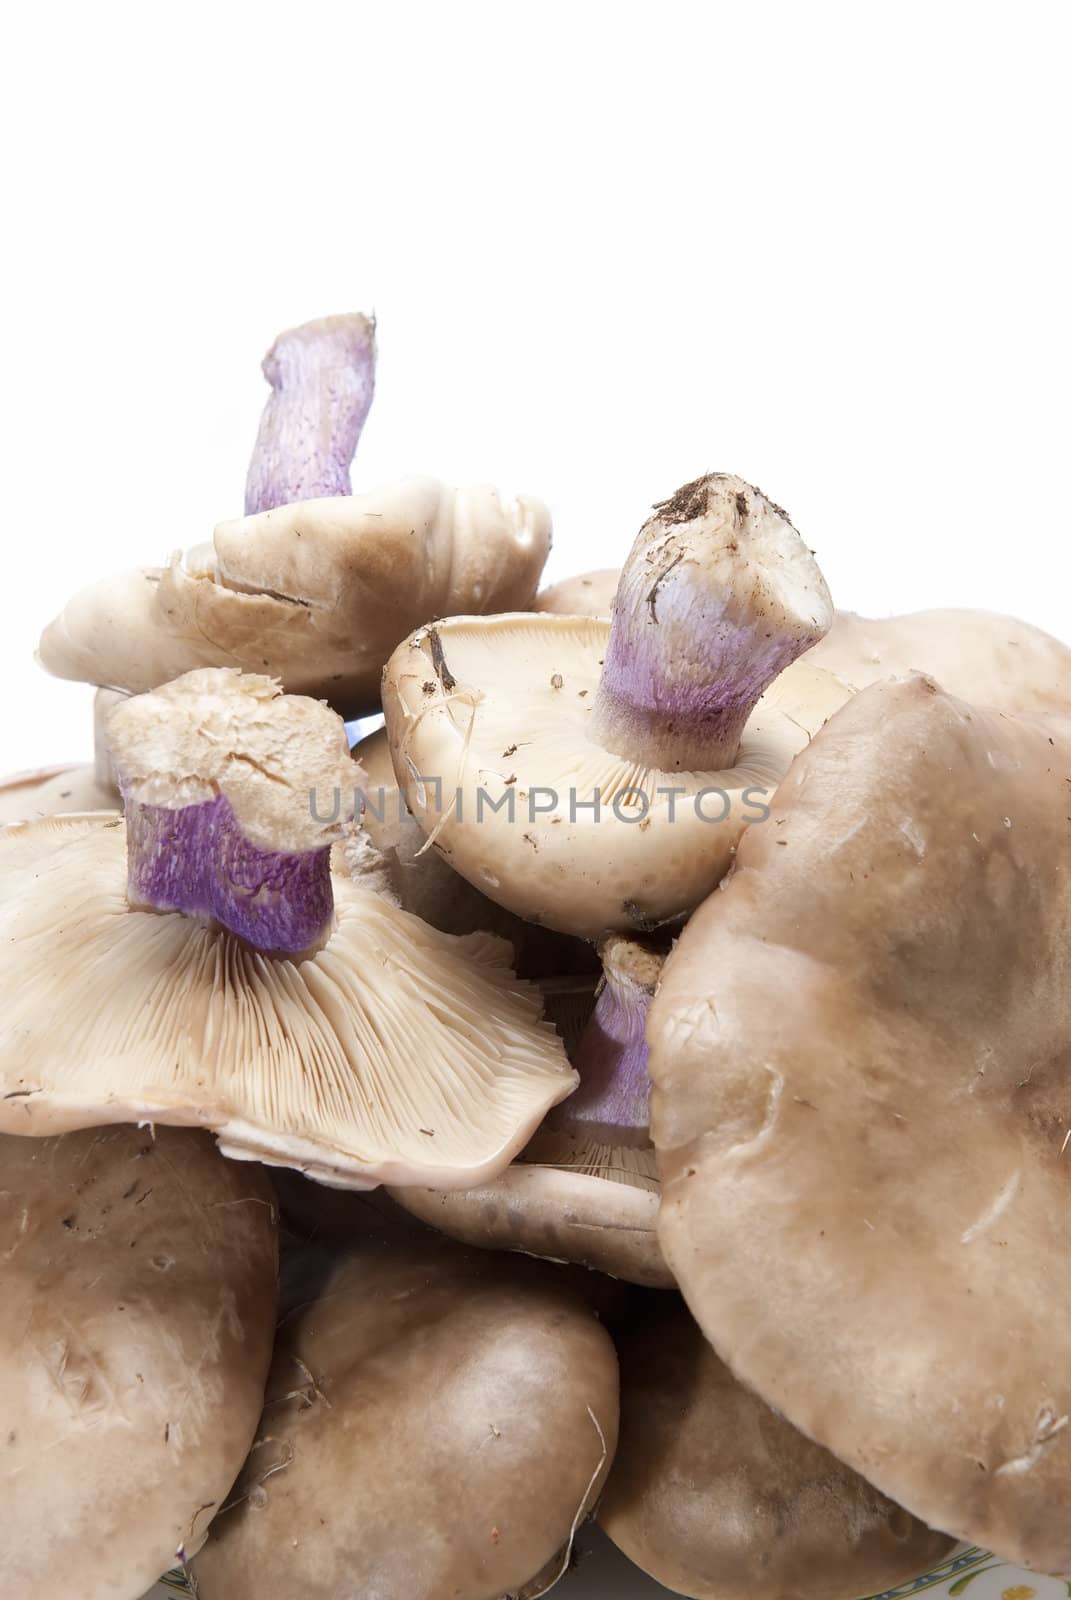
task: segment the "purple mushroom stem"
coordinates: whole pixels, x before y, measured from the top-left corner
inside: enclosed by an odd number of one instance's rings
[[[351,494],[350,468],[373,397],[376,359],[374,320],[358,313],[319,319],[279,335],[261,366],[272,390],[263,413],[248,472],[245,495],[245,513],[249,515],[301,500]]]
[[[688,771],[718,771],[735,765],[744,728],[762,694],[793,661],[825,635],[832,621],[832,603],[820,570],[783,511],[741,479],[713,473],[686,486],[660,505],[641,531],[623,569],[615,599],[610,637],[588,731],[599,746],[652,768]]]
[[[605,976],[593,1013],[571,1058],[581,1078],[576,1092],[554,1110],[546,1122],[549,1127],[595,1144],[644,1148],[650,1144],[649,1125],[650,1080],[647,1072],[648,1049],[645,1036],[646,1018],[662,959],[622,940],[617,948],[637,954],[645,969],[637,971],[635,958],[618,961],[612,954],[606,959]]]
[[[266,955],[297,955],[317,947],[333,923],[330,846],[302,852],[278,851],[257,847],[242,833],[227,797],[219,795],[210,800],[177,808],[143,804],[127,799],[128,899],[133,907],[182,912],[220,926]]]

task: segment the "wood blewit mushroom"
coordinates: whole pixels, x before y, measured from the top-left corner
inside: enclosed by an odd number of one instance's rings
[[[291,693],[314,693],[351,718],[376,710],[383,664],[400,638],[429,617],[517,608],[532,603],[552,537],[549,512],[534,496],[507,496],[485,482],[456,488],[425,476],[356,494],[351,491],[349,469],[373,395],[376,355],[373,319],[356,314],[323,318],[279,335],[263,365],[271,389],[248,470],[244,516],[217,523],[210,541],[173,554],[166,566],[143,567],[98,581],[76,594],[40,636],[39,661],[52,674],[134,693],[147,692],[197,667],[230,667],[277,676]]]
[[[488,617],[456,616],[421,628],[395,650],[383,674],[383,704],[394,769],[416,822],[454,870],[507,910],[548,927],[597,942],[610,932],[649,932],[699,905],[729,869],[742,830],[766,814],[765,803],[802,747],[851,692],[833,675],[797,659],[825,634],[833,615],[829,593],[811,553],[782,511],[743,479],[714,473],[680,488],[641,529],[621,575],[612,619],[532,613]]]
[[[713,472],[679,488],[642,527],[622,571],[615,597],[609,643],[591,721],[590,736],[608,750],[655,767],[698,771],[733,767],[745,724],[763,693],[792,662],[823,637],[833,621],[832,601],[823,576],[786,514],[760,491],[737,477]]]
[[[107,812],[0,828],[0,969],[11,1002],[0,1015],[0,1130],[33,1136],[122,1121],[193,1124],[214,1129],[225,1153],[294,1166],[342,1187],[369,1188],[382,1181],[478,1184],[502,1170],[576,1078],[533,990],[510,973],[506,943],[481,933],[459,938],[439,933],[352,879],[335,844],[347,836],[362,772],[350,756],[343,723],[323,702],[283,695],[274,679],[206,668],[117,707],[109,728],[110,749],[126,799],[128,821]],[[56,1017],[57,974],[61,973],[66,1009]]]

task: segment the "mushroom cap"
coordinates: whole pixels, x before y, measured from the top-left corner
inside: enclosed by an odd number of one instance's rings
[[[116,809],[121,803],[116,790],[101,785],[94,765],[56,766],[13,775],[0,781],[0,825],[27,821],[65,813]]]
[[[618,1367],[610,1339],[589,1308],[547,1269],[463,1251],[432,1237],[409,1238],[390,1231],[358,1238],[347,1255],[332,1257],[316,1290],[282,1322],[261,1439],[235,1492],[236,1508],[218,1518],[194,1568],[201,1600],[335,1600],[342,1594],[375,1595],[378,1600],[492,1600],[517,1591],[557,1558],[557,1575],[566,1569],[562,1551],[597,1495],[617,1443]]]
[[[803,1430],[925,1521],[1043,1572],[1071,1572],[1071,1279],[1065,1270],[1070,1202],[1068,1042],[1071,1026],[1071,874],[1059,869],[1068,860],[1071,721],[1019,719],[967,706],[922,678],[871,686],[837,714],[796,763],[782,787],[769,824],[746,832],[731,880],[694,915],[668,962],[648,1019],[653,1133],[664,1183],[660,1227],[663,1249],[704,1332],[739,1377]]]
[[[0,781],[0,825],[59,814],[120,809],[122,802],[107,743],[106,722],[116,703],[125,697],[108,690],[98,690],[93,700],[95,757],[93,765],[62,764],[32,772],[16,774]]]
[[[132,909],[127,900],[125,830],[118,816],[59,818],[0,830],[0,945],[6,1000],[0,1020],[0,1131],[40,1136],[124,1119],[211,1127],[226,1154],[301,1167],[320,1180],[351,1188],[414,1181],[444,1187],[480,1182],[496,1174],[526,1142],[551,1105],[571,1091],[577,1080],[550,1025],[540,1023],[541,997],[509,972],[503,942],[479,935],[453,940],[334,872],[335,925],[322,948],[302,959],[268,958],[217,928],[184,915]]]
[[[799,661],[782,673],[747,722],[736,766],[725,772],[659,771],[610,754],[591,740],[587,727],[611,630],[607,620],[524,614],[483,618],[456,617],[415,633],[394,652],[384,674],[384,709],[395,771],[414,817],[455,869],[485,894],[524,918],[585,938],[647,929],[690,909],[705,897],[729,868],[740,831],[757,815],[810,735],[850,693],[833,676]],[[599,819],[589,808],[597,791],[602,800]]]
[[[621,1369],[621,1418],[619,1447],[597,1514],[602,1528],[634,1563],[672,1591],[701,1600],[847,1600],[883,1591],[937,1564],[955,1542],[911,1517],[820,1446],[811,1442],[740,1383],[712,1350],[677,1295],[645,1297],[629,1328],[616,1337]]]
[[[466,1244],[488,1250],[507,1250],[583,1266],[619,1279],[656,1288],[671,1288],[675,1281],[661,1250],[657,1234],[659,1192],[568,1168],[521,1159],[491,1182],[459,1193],[414,1186],[389,1191],[405,1210],[443,1233]]]
[[[0,1593],[43,1600],[76,1594],[86,1600],[136,1600],[181,1553],[193,1554],[246,1457],[262,1407],[276,1317],[276,1205],[262,1173],[224,1161],[203,1132],[112,1127],[45,1140],[1,1139],[0,1258],[4,1264],[4,1292],[0,1300],[0,1383],[5,1447],[0,1458],[5,1530],[0,1549]]]
[[[536,612],[575,616],[593,616],[610,618],[620,578],[620,567],[595,570],[561,580],[540,590],[532,607]]]
[[[1019,619],[987,612],[966,610],[932,610],[875,620],[852,613],[838,612],[831,630],[808,654],[808,660],[834,673],[857,690],[881,679],[919,672],[931,675],[950,693],[1004,711],[1032,714],[1067,714],[1071,709],[1071,647]]]
[[[376,850],[350,859],[354,870],[381,875],[399,905],[441,931],[456,934],[484,931],[508,939],[513,949],[513,963],[518,975],[531,978],[556,977],[574,973],[599,972],[598,958],[587,943],[521,919],[492,900],[454,870],[445,856],[434,846],[430,846],[421,827],[407,811],[393,768],[387,734],[382,728],[355,744],[352,753],[366,773],[366,808],[363,814],[363,831]]]
[[[377,707],[381,668],[400,638],[429,617],[462,610],[491,611],[530,604],[550,545],[550,517],[544,505],[530,496],[504,500],[491,485],[455,488],[421,477],[364,494],[298,502],[216,526],[212,546],[201,546],[163,568],[140,569],[93,585],[75,596],[41,636],[39,660],[54,675],[141,693],[195,668],[228,666],[276,675],[288,691],[324,697],[350,717]]]

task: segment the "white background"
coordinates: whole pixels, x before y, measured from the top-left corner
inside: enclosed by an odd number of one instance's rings
[[[22,6],[3,37],[0,98],[4,160],[2,340],[4,765],[9,769],[89,754],[88,691],[47,679],[31,661],[39,629],[73,590],[100,574],[206,538],[216,520],[240,511],[246,461],[265,393],[258,361],[277,329],[326,311],[375,308],[381,332],[378,394],[354,475],[362,486],[414,469],[533,490],[551,503],[558,533],[551,574],[618,562],[650,502],[711,467],[743,473],[784,504],[819,555],[840,605],[875,613],[945,603],[1008,609],[1068,636],[1068,444],[1067,9],[1063,4],[648,4],[556,3],[121,5],[95,4]],[[577,1596],[600,1593],[591,1568]]]

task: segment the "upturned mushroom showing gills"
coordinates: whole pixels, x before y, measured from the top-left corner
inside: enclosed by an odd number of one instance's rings
[[[884,1591],[937,1565],[955,1542],[907,1514],[819,1445],[812,1443],[737,1381],[712,1350],[677,1295],[646,1296],[615,1337],[621,1366],[621,1417],[618,1453],[597,1512],[600,1525],[634,1563],[675,1593],[699,1600],[850,1600]]]
[[[965,697],[973,703],[1011,712],[1033,714],[1071,714],[1071,648],[1044,632],[1013,617],[972,610],[934,610],[874,620],[847,612],[838,612],[828,635],[816,646],[810,659],[838,676],[856,690],[885,678],[909,676],[917,671],[934,677],[949,693]]]
[[[665,956],[646,942],[613,935],[602,948],[604,976],[592,1016],[569,1055],[581,1079],[576,1093],[553,1110],[517,1161],[493,1181],[462,1192],[443,1192],[416,1186],[393,1191],[394,1198],[408,1211],[456,1239],[483,1248],[508,1249],[590,1267],[626,1281],[668,1288],[674,1281],[657,1242],[660,1183],[648,1126],[649,1089],[645,1021]]]
[[[343,1188],[418,1181],[444,1187],[481,1182],[501,1170],[576,1080],[534,990],[512,977],[502,942],[480,935],[457,939],[438,933],[332,868],[332,844],[345,834],[359,770],[351,760],[341,720],[320,702],[282,695],[273,680],[207,668],[116,708],[108,730],[128,815],[61,818],[0,830],[0,973],[6,998],[0,1021],[0,1131],[33,1135],[126,1120],[207,1126],[228,1154],[295,1166]]]
[[[288,691],[320,695],[349,717],[377,708],[382,664],[409,630],[431,617],[463,611],[481,613],[530,605],[550,546],[550,519],[544,504],[531,497],[506,498],[488,484],[455,489],[429,478],[415,478],[360,495],[350,494],[349,467],[372,396],[375,356],[373,325],[363,316],[339,316],[307,324],[278,337],[263,366],[272,389],[248,473],[245,517],[216,526],[211,544],[197,546],[164,567],[143,568],[99,582],[75,596],[42,635],[38,659],[55,675],[142,693],[197,667],[233,666],[278,677]]]
[[[459,617],[420,629],[395,651],[384,674],[384,708],[396,774],[416,820],[454,868],[487,895],[525,918],[593,940],[610,931],[643,932],[696,906],[721,879],[747,822],[762,819],[772,791],[812,732],[849,693],[833,676],[795,660],[827,630],[833,613],[828,591],[808,549],[780,509],[742,480],[715,473],[677,491],[642,528],[620,578],[612,620],[526,614],[483,619]]]
[[[4,1521],[0,1550],[0,1593],[12,1600],[137,1600],[165,1569],[194,1555],[241,1467],[255,1436],[272,1351],[277,1285],[276,1203],[262,1172],[224,1161],[206,1134],[192,1130],[109,1127],[47,1140],[0,1139],[0,1262],[0,1414],[3,1420],[0,1484]]]
[[[867,688],[828,723],[782,784],[769,824],[744,835],[732,878],[692,918],[668,962],[648,1019],[653,1133],[664,1183],[659,1232],[666,1255],[703,1330],[738,1377],[801,1429],[926,1522],[1045,1573],[1071,1573],[1071,1277],[1066,1270],[1071,1213],[1071,722],[978,710],[920,677]]]
[[[617,1361],[611,1341],[590,1309],[553,1268],[459,1249],[428,1234],[381,1238],[371,1232],[325,1263],[296,1261],[312,1281],[305,1293],[284,1281],[284,1309],[262,1427],[245,1471],[193,1568],[200,1600],[334,1600],[344,1595],[391,1600],[479,1600],[542,1593],[566,1571],[573,1538],[597,1497],[616,1448],[618,1405]]]

